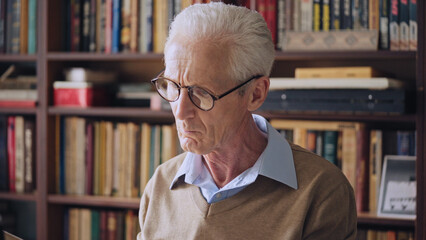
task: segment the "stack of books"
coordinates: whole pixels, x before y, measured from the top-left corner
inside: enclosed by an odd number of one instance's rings
[[[376,77],[380,74],[370,67],[345,67],[341,68],[304,68],[296,69],[296,78],[271,78],[270,87],[270,91],[261,109],[269,111],[311,112],[322,113],[351,113],[400,114],[409,112],[410,94],[407,94],[404,82],[399,80],[385,77]]]
[[[28,76],[28,73],[21,73],[20,69],[14,65],[12,65],[0,76],[0,107],[35,107],[37,103],[38,96],[37,91],[37,77],[31,73]]]

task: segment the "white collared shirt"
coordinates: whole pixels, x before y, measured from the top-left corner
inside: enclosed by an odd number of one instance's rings
[[[184,175],[184,179],[185,183],[195,185],[199,187],[202,194],[208,203],[214,203],[230,197],[236,194],[255,181],[258,175],[261,175],[273,179],[289,186],[295,189],[298,187],[292,152],[290,145],[270,124],[266,119],[253,113],[253,119],[260,130],[267,134],[268,144],[254,165],[242,173],[222,188],[217,187],[210,173],[202,161],[202,156],[194,153],[188,152],[182,164],[172,182],[170,188],[172,188],[179,178]]]

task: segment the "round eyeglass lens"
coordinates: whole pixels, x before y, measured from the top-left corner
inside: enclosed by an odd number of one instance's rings
[[[179,93],[178,86],[177,88],[176,84],[169,80],[163,78],[159,78],[156,82],[156,87],[160,95],[164,98],[169,101],[174,101],[178,99]]]
[[[202,89],[197,87],[192,87],[194,88],[191,88],[189,94],[190,92],[191,99],[195,105],[196,105],[202,109],[205,110],[209,110],[213,107],[214,101],[212,97],[209,93]]]

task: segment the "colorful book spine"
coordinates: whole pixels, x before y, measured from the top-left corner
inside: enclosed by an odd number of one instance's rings
[[[389,49],[390,42],[389,31],[389,14],[390,16],[389,0],[380,0],[379,5],[379,13],[380,21],[379,19],[380,24],[379,31],[379,48],[385,50]]]
[[[417,46],[418,40],[417,41],[418,35],[417,16],[417,0],[410,0],[409,7],[409,26],[410,30],[409,43],[409,49],[413,51],[415,51],[417,50]]]
[[[113,0],[104,0],[106,1],[105,4],[105,47],[104,52],[107,53],[111,53],[112,47],[112,23],[113,15],[112,11],[113,7]]]
[[[35,186],[35,161],[34,163],[35,157],[35,127],[34,122],[28,119],[25,119],[24,126],[24,192],[30,193],[34,190]]]
[[[390,10],[390,21],[389,25],[390,37],[390,50],[399,50],[400,46],[400,35],[399,30],[400,32],[399,17],[399,0],[389,0],[391,1]]]
[[[7,117],[1,114],[0,119],[0,191],[5,191],[9,189],[8,180],[8,153],[7,149],[8,145],[7,136],[8,124]]]
[[[356,30],[360,30],[362,29],[361,24],[361,0],[352,0],[352,17],[353,29]]]
[[[111,51],[112,53],[116,53],[120,52],[120,45],[121,39],[120,41],[121,33],[120,35],[121,17],[121,0],[113,0],[113,4],[112,23],[112,40]]]
[[[341,17],[340,12],[341,14],[340,5],[340,0],[330,0],[330,28],[334,30],[339,30],[341,27]]]
[[[294,29],[294,19],[293,17],[295,1],[287,0],[285,0],[285,25],[286,31],[293,31]]]
[[[277,48],[282,50],[284,45],[285,33],[286,29],[285,22],[285,0],[278,0],[277,3],[278,4],[277,7]]]
[[[301,23],[301,31],[312,31],[313,29],[313,0],[302,0],[300,4],[300,8],[301,14],[300,13]],[[278,10],[278,14],[280,14],[280,10]],[[285,6],[285,4],[281,4],[284,6]]]
[[[26,54],[28,51],[28,0],[19,0],[21,1],[20,18],[20,32],[19,36],[20,40],[20,48],[19,53],[22,54]]]
[[[83,0],[82,4],[83,6],[82,19],[82,31],[81,35],[82,47],[82,51],[88,52],[89,51],[90,39],[90,16],[91,0]]]
[[[37,38],[36,30],[37,32],[37,0],[28,0],[28,45],[27,50],[28,48],[28,54],[35,54],[36,50]]]
[[[12,15],[11,24],[8,24],[8,27],[11,27],[12,31],[11,34],[11,53],[15,54],[19,54],[20,52],[20,46],[21,38],[20,40],[21,28],[21,0],[12,0]]]
[[[138,34],[138,19],[139,1],[137,0],[131,0],[131,8],[130,27],[130,51],[133,53],[137,52]]]
[[[13,116],[9,116],[8,118],[7,139],[7,148],[8,156],[9,176],[9,191],[12,192],[16,192],[15,183],[15,117]]]
[[[81,22],[80,9],[81,3],[80,5],[80,0],[71,0],[70,6],[71,28],[70,26],[71,36],[71,49],[69,49],[73,52],[80,51],[81,49],[80,45],[81,43],[80,37],[81,33]]]
[[[322,30],[325,31],[329,31],[330,29],[330,0],[323,0],[322,5],[321,19],[322,21]]]
[[[128,52],[130,51],[130,47],[131,17],[131,0],[122,0],[121,3],[122,3],[121,8],[121,32],[120,30],[121,38],[120,37],[121,44],[121,51],[124,52]]]
[[[341,29],[352,29],[353,24],[352,23],[352,7],[351,0],[341,0],[341,22]]]
[[[1,0],[0,3],[0,53],[4,53],[6,50],[6,8],[6,0]]]
[[[372,29],[379,30],[379,16],[380,18],[379,9],[379,0],[369,0],[369,28]]]
[[[400,0],[399,12],[400,34],[400,50],[409,50],[409,23],[409,5],[408,0]]]
[[[96,52],[97,39],[96,38],[99,33],[96,30],[97,18],[97,14],[101,14],[99,13],[103,10],[99,9],[98,12],[96,7],[97,3],[97,0],[90,0],[90,4],[89,21],[89,38],[88,51],[91,52]]]
[[[369,29],[369,0],[360,0],[360,19],[361,29]],[[376,0],[378,1],[380,0]]]
[[[318,31],[322,30],[322,0],[313,0],[313,31]]]
[[[323,134],[323,157],[335,165],[337,165],[337,146],[338,132],[336,131],[324,131]]]

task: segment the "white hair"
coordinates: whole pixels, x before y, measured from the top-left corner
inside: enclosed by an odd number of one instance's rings
[[[243,7],[239,7],[218,2],[212,2],[208,4],[195,4],[183,10],[172,22],[168,38],[165,45],[165,55],[167,55],[168,47],[176,39],[185,39],[189,44],[203,42],[209,42],[227,50],[228,55],[224,57],[228,67],[227,72],[234,81],[241,82],[256,75],[269,76],[274,60],[275,52],[271,34],[263,17],[258,13]]]

